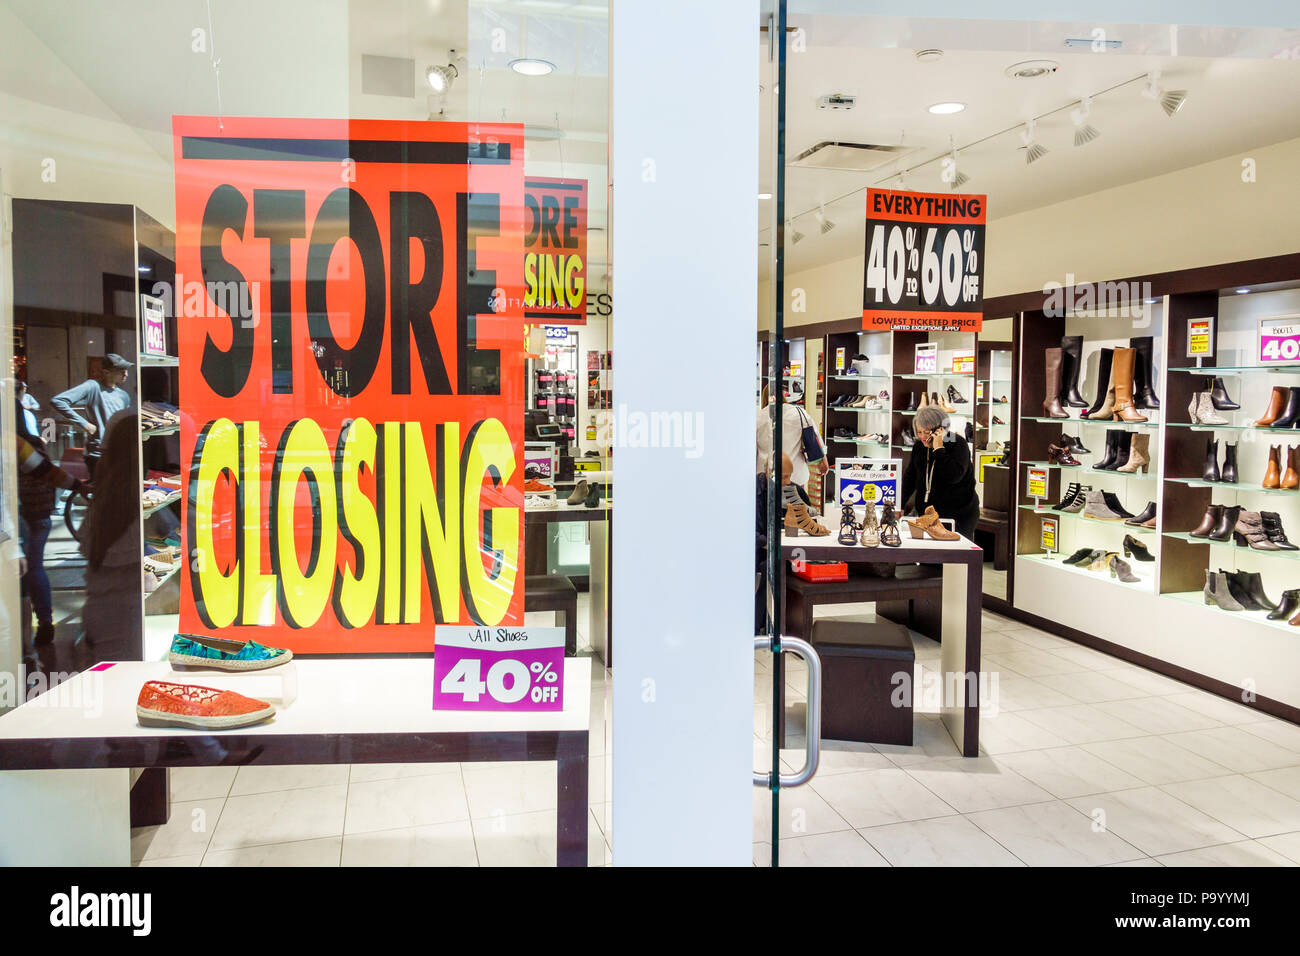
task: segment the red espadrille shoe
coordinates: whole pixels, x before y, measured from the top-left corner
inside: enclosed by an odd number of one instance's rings
[[[158,727],[172,726],[197,729],[218,730],[247,726],[267,719],[275,714],[274,707],[264,701],[246,697],[233,692],[193,685],[149,681],[143,685],[137,703],[137,716],[141,726]]]

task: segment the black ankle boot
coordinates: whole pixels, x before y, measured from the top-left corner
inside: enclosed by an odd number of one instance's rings
[[[1292,589],[1283,592],[1278,607],[1266,616],[1271,620],[1280,620],[1288,618],[1300,610],[1300,589]]]
[[[1062,510],[1066,508],[1078,497],[1081,492],[1081,485],[1077,482],[1070,482],[1066,493],[1058,504],[1054,506],[1054,510]]]
[[[910,412],[917,411],[918,407],[916,393],[909,393],[908,399],[908,403],[905,410]]]
[[[1225,443],[1224,448],[1224,462],[1220,474],[1220,480],[1225,483],[1238,483],[1238,472],[1236,456],[1237,444]]]
[[[1232,400],[1226,391],[1224,380],[1220,377],[1214,377],[1210,390],[1213,407],[1219,411],[1240,409],[1240,405]]]
[[[1239,571],[1235,572],[1220,569],[1220,573],[1224,575],[1227,581],[1230,595],[1247,611],[1266,610],[1258,604],[1250,593],[1248,577],[1247,573]]]
[[[1132,447],[1132,434],[1126,431],[1121,430],[1117,433],[1116,442],[1116,457],[1114,462],[1108,470],[1117,470],[1127,464],[1129,459]]]
[[[1202,480],[1209,482],[1219,482],[1221,479],[1217,459],[1217,448],[1218,444],[1216,440],[1208,439],[1207,444],[1206,458],[1204,463]]]
[[[1116,436],[1124,434],[1120,430],[1108,429],[1106,433],[1106,450],[1102,459],[1094,464],[1094,469],[1101,470],[1112,470],[1115,465],[1117,455]]]
[[[1277,604],[1271,601],[1264,592],[1262,584],[1262,578],[1260,572],[1242,572],[1245,576],[1245,582],[1248,594],[1261,609],[1265,609],[1271,612],[1277,608]]]
[[[1261,512],[1262,526],[1269,541],[1278,546],[1278,550],[1300,550],[1296,545],[1289,542],[1280,520],[1280,514],[1273,512]]]
[[[1137,515],[1125,521],[1125,525],[1135,526],[1139,526],[1156,517],[1156,503],[1153,501],[1149,501],[1145,508]]]
[[[1082,442],[1081,437],[1073,437],[1062,433],[1058,443],[1064,447],[1068,447],[1079,453],[1087,454],[1091,454],[1091,450],[1086,448]]]
[[[1147,548],[1147,547],[1130,535],[1125,535],[1122,544],[1123,553],[1126,558],[1131,556],[1136,557],[1137,560],[1146,562],[1154,561],[1154,557]]]
[[[1208,536],[1210,540],[1223,542],[1230,540],[1236,528],[1243,506],[1236,505],[1224,507],[1217,523]]]
[[[1102,496],[1105,503],[1112,511],[1124,518],[1132,518],[1133,514],[1125,509],[1115,494],[1108,491],[1103,491]]]

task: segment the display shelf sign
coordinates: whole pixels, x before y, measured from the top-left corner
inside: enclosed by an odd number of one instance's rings
[[[952,355],[952,366],[951,371],[955,374],[972,374],[975,370],[975,355],[974,350],[955,350]]]
[[[1027,493],[1029,497],[1036,499],[1046,498],[1048,494],[1048,472],[1047,468],[1029,467],[1027,473]]]
[[[929,342],[927,343],[919,343],[915,346],[914,361],[914,373],[919,374],[930,374],[938,372],[938,343]]]
[[[166,307],[163,299],[141,294],[141,310],[143,333],[143,353],[152,356],[167,356],[165,315]]]
[[[841,505],[878,505],[889,503],[896,506],[900,504],[901,459],[841,459],[836,461],[836,498]]]
[[[1294,363],[1300,360],[1300,314],[1291,314],[1261,320],[1259,326],[1259,364],[1286,363]]]
[[[1050,554],[1058,553],[1058,541],[1059,519],[1052,517],[1041,517],[1040,541],[1041,549]]]
[[[1214,317],[1203,317],[1187,319],[1187,349],[1186,358],[1205,358],[1214,356],[1214,333],[1215,321]]]
[[[981,452],[978,456],[979,475],[978,480],[982,484],[986,481],[985,472],[985,467],[991,465],[995,465],[1002,460],[1003,456],[1001,452]]]
[[[561,627],[489,627],[437,626],[435,635],[433,709],[472,711],[558,711],[563,710],[565,629]]]
[[[587,249],[587,180],[529,177],[525,180],[526,224],[524,266],[524,314],[527,319],[584,326],[587,321],[586,269]]]
[[[550,480],[554,475],[558,461],[558,452],[555,443],[549,442],[527,442],[524,446],[523,470],[526,479],[543,480]]]
[[[429,653],[437,624],[520,627],[524,621],[524,260],[525,256],[524,127],[518,124],[175,115],[173,124],[176,272],[174,290],[180,393],[181,536],[184,549],[178,630],[248,640],[301,653]]]
[[[982,328],[982,299],[987,196],[974,194],[931,194],[900,190],[868,188],[866,203],[865,257],[863,304],[863,329],[872,330],[951,331],[976,332]]]
[[[843,346],[836,349],[835,360],[835,368],[837,372],[841,372],[845,369],[846,357],[846,350]]]

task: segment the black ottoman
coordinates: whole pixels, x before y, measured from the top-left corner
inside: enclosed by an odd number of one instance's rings
[[[565,657],[573,657],[577,652],[576,618],[577,614],[577,590],[567,576],[558,575],[526,575],[525,580],[525,611],[555,611],[563,616],[562,626],[565,630]]]
[[[811,642],[822,661],[822,738],[910,746],[913,742],[912,696],[917,689],[913,687],[915,653],[907,627],[888,621],[817,620],[813,623]],[[892,699],[897,691],[905,704],[896,707]],[[905,675],[906,684],[895,678],[899,674]]]

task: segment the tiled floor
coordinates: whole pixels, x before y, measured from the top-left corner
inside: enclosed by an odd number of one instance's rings
[[[1033,865],[1300,865],[1300,728],[993,614],[984,614],[984,658],[999,682],[981,717],[981,757],[962,759],[931,701],[918,701],[913,747],[824,742],[820,771],[810,784],[781,795],[781,865]],[[195,769],[172,772],[173,810],[167,826],[133,831],[132,856],[143,865],[546,865],[555,863],[555,765],[510,763]],[[598,664],[593,675],[589,837],[593,865],[610,861],[606,703],[608,681]],[[755,761],[761,769],[770,761],[770,657],[755,656]],[[753,861],[764,866],[770,858],[770,797],[755,789]],[[792,727],[801,727],[804,674],[793,658],[787,676]],[[937,669],[939,645],[917,635],[918,679]],[[800,739],[781,755],[788,771],[803,760]],[[833,608],[835,617],[871,611],[869,606]],[[580,643],[585,643],[585,595],[580,615]]]
[[[924,703],[916,708],[915,743],[912,748],[823,741],[821,768],[809,785],[781,794],[780,865],[1181,866],[1300,866],[1300,728],[1006,618],[984,612],[984,661],[998,675],[997,692],[981,713],[981,757],[964,759],[937,715],[938,708]],[[766,866],[770,860],[770,797],[760,790],[754,798],[754,862]],[[939,645],[916,634],[918,676],[937,668]],[[786,677],[793,710],[802,699],[804,673],[793,658]],[[755,693],[770,698],[770,657],[757,655]],[[770,728],[756,718],[755,757],[770,762]],[[796,737],[781,755],[786,771],[803,762],[802,740]],[[832,609],[835,617],[870,613],[867,605]]]

